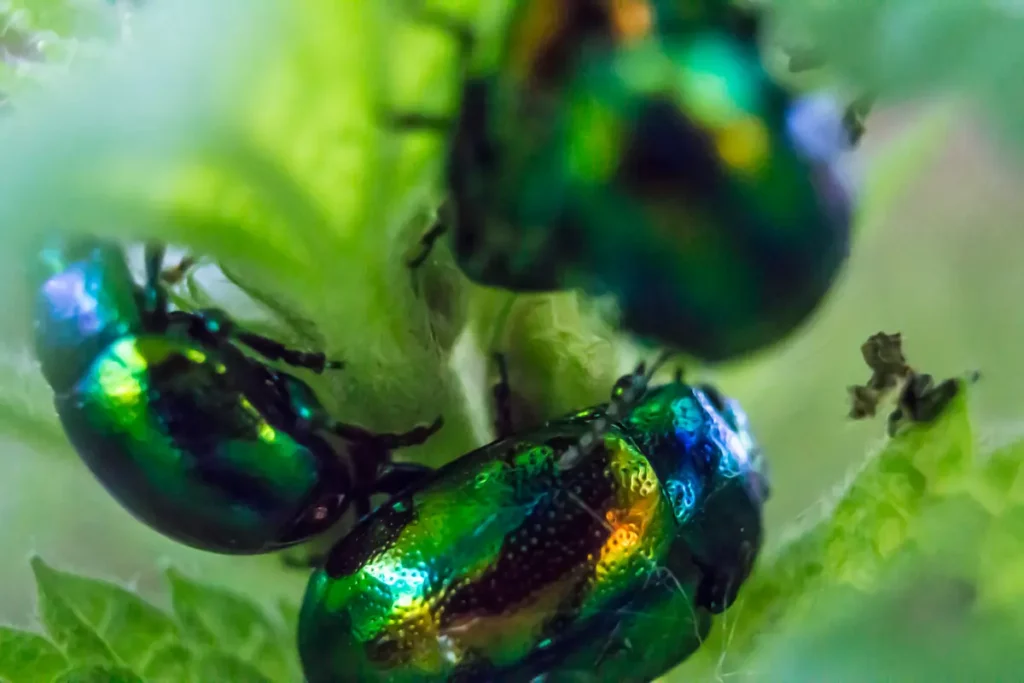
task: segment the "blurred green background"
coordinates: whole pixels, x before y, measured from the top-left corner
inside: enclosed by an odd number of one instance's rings
[[[330,259],[297,249],[279,261],[310,259],[307,282],[266,268],[286,232],[275,232],[292,207],[276,212],[232,198],[233,175],[252,154],[220,151],[211,167],[226,171],[202,197],[187,180],[175,186],[172,203],[133,188],[155,213],[170,205],[194,223],[168,235],[231,260],[248,282],[268,282],[274,296],[315,323],[313,334],[289,327],[287,335],[339,352],[353,369],[327,387],[340,410],[375,428],[394,428],[434,417],[427,399],[440,387],[442,405],[453,406],[443,438],[420,454],[431,461],[453,457],[486,437],[481,347],[490,344],[487,321],[499,304],[461,281],[443,254],[431,262],[424,285],[434,296],[423,311],[401,276],[401,255],[416,242],[441,147],[431,141],[381,142],[370,121],[380,73],[390,73],[391,95],[441,108],[451,95],[451,49],[396,19],[391,9],[358,4],[345,8],[310,0],[284,8],[292,22],[270,34],[281,41],[284,66],[264,69],[277,52],[263,58],[228,96],[214,86],[235,71],[199,78],[180,71],[212,58],[211,45],[253,37],[241,30],[139,48],[153,65],[139,57],[115,80],[72,91],[81,110],[40,101],[38,113],[0,147],[0,221],[9,235],[14,274],[22,235],[38,223],[10,223],[54,198],[87,229],[110,205],[89,203],[80,177],[93,161],[123,189],[123,159],[137,161],[138,141],[157,134],[174,141],[190,130],[188,153],[177,157],[170,142],[145,148],[140,161],[146,180],[166,181],[156,168],[198,177],[190,154],[232,121],[325,205],[333,234],[298,238],[324,241]],[[984,377],[970,398],[974,425],[992,445],[1021,439],[1024,320],[1018,298],[1024,290],[1021,174],[1014,133],[1024,122],[1006,114],[1020,105],[1011,81],[963,77],[989,66],[1016,82],[1003,63],[1021,64],[1024,40],[1008,49],[1013,31],[979,3],[933,2],[930,15],[913,14],[908,3],[862,3],[860,24],[838,9],[818,15],[793,0],[782,4],[812,28],[847,26],[848,45],[835,48],[839,72],[854,86],[885,72],[890,97],[872,114],[858,158],[867,189],[853,256],[840,283],[812,321],[781,346],[741,363],[710,370],[747,409],[771,463],[775,489],[767,511],[770,545],[795,521],[820,516],[820,505],[883,438],[883,421],[849,422],[846,386],[867,380],[858,345],[874,331],[902,332],[910,364],[943,377],[978,369]],[[64,444],[47,406],[50,398],[14,331],[2,357],[4,456],[0,461],[0,501],[5,561],[0,564],[0,620],[23,626],[33,622],[34,589],[27,557],[37,552],[53,565],[130,584],[159,604],[166,603],[162,563],[262,599],[299,598],[306,577],[281,570],[274,558],[225,558],[189,551],[148,531],[118,508]],[[121,40],[125,5],[99,10],[88,2],[0,2],[0,19],[28,11],[0,36],[9,67],[0,88],[32,99],[43,54],[63,72],[69,61],[95,62],[104,41]],[[600,326],[551,331],[554,313],[540,312],[509,333],[506,343],[535,364],[528,396],[547,391],[553,407],[602,394],[612,376],[635,361],[631,347]],[[882,18],[912,47],[956,46],[964,61],[882,50],[868,39],[888,40]],[[112,84],[144,86],[154,101],[135,93],[103,108],[100,95]],[[451,334],[466,314],[481,340],[463,343],[450,359]],[[215,238],[200,229],[236,215],[247,219]],[[162,231],[160,219],[122,229],[133,238]],[[440,3],[471,17],[482,5],[469,1]],[[325,129],[338,150],[308,149]],[[858,67],[878,63],[882,53],[894,60],[891,71]],[[34,53],[24,36],[47,37]],[[916,59],[935,68],[914,70],[905,64]],[[13,321],[20,304],[13,302],[6,315]],[[209,224],[194,218],[208,208]],[[324,124],[334,112],[343,122]]]

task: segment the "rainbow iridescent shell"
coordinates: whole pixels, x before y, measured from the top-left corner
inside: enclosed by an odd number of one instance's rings
[[[309,683],[356,681],[529,680],[536,675],[599,671],[604,681],[650,681],[697,650],[714,614],[727,609],[752,567],[761,543],[761,509],[767,490],[761,457],[738,407],[712,392],[677,383],[652,389],[624,421],[609,429],[601,446],[569,470],[559,469],[558,456],[584,433],[600,410],[555,420],[536,432],[500,440],[462,457],[375,511],[334,547],[324,567],[311,578],[300,620],[300,651]]]

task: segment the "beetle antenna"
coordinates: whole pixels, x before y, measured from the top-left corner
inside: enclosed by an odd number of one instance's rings
[[[662,351],[648,370],[644,362],[640,362],[632,373],[621,378],[616,382],[612,392],[612,398],[602,416],[595,419],[588,431],[582,435],[576,444],[566,449],[559,459],[559,468],[563,470],[571,469],[584,457],[590,453],[610,425],[617,421],[629,411],[646,392],[651,379],[674,353],[670,351]]]

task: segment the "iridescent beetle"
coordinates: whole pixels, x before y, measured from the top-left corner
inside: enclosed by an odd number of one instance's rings
[[[472,66],[467,75],[457,119],[413,113],[393,116],[396,127],[453,136],[447,163],[448,216],[424,237],[425,250],[410,263],[416,266],[451,223],[453,252],[467,275],[481,284],[525,292],[577,288],[616,296],[627,327],[709,361],[722,360],[776,343],[806,319],[829,290],[848,254],[852,199],[837,163],[852,144],[842,109],[825,96],[797,96],[784,89],[767,74],[757,48],[758,16],[719,0],[702,2],[631,0],[521,0],[515,6],[496,62]],[[468,63],[474,44],[472,31],[447,18],[421,9],[415,15],[458,36]]]
[[[650,681],[688,657],[707,635],[713,615],[725,611],[736,598],[757,557],[762,537],[761,510],[769,491],[764,464],[740,407],[711,387],[673,382],[648,389],[631,374],[618,382],[611,403],[567,416],[524,434],[499,433],[499,440],[459,458],[385,503],[340,540],[310,581],[300,619],[299,649],[309,683],[389,681],[515,681],[564,679],[565,674],[598,672],[601,681]],[[566,457],[596,433],[600,437],[587,454]],[[636,397],[625,396],[629,386],[639,387]],[[617,420],[608,411],[626,405]]]
[[[36,352],[44,377],[54,391],[56,409],[70,442],[101,483],[129,512],[161,533],[191,546],[223,553],[261,553],[301,542],[333,525],[352,503],[362,515],[370,510],[369,495],[399,491],[430,468],[390,462],[390,449],[421,443],[441,426],[440,422],[402,434],[376,434],[331,419],[306,383],[241,350],[245,347],[266,359],[318,371],[339,366],[318,353],[301,352],[237,327],[220,311],[171,311],[160,278],[164,249],[154,246],[146,249],[146,282],[140,287],[130,273],[123,250],[116,244],[86,239],[54,242],[39,252],[34,324]]]

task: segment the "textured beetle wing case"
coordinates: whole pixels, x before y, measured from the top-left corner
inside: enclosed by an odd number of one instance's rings
[[[564,422],[523,438],[501,441],[465,456],[439,471],[430,482],[381,508],[338,544],[324,568],[311,580],[300,629],[300,645],[311,682],[346,681],[494,680],[585,669],[602,659],[602,675],[611,680],[649,680],[697,647],[708,624],[706,614],[691,605],[700,576],[686,551],[681,553],[673,510],[649,463],[627,436],[611,431],[602,447],[569,471],[558,470],[558,456],[584,433],[587,424]],[[655,643],[639,676],[627,649],[639,639]]]

